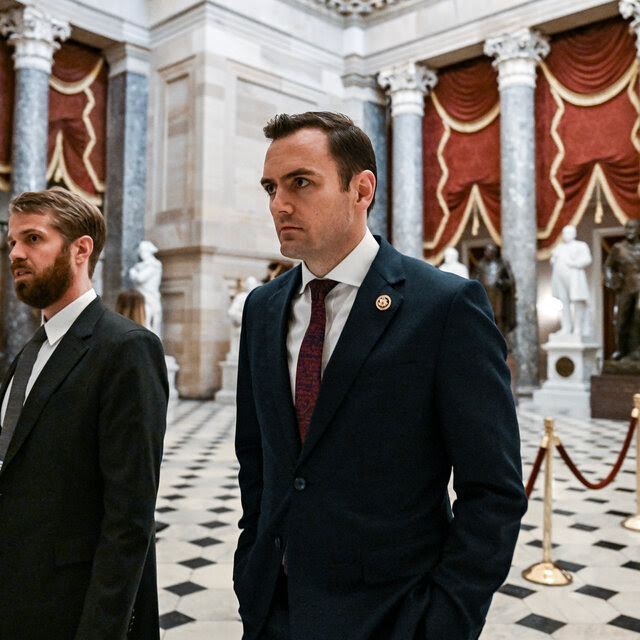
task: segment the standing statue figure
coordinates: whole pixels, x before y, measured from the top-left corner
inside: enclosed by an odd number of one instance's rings
[[[135,287],[145,297],[145,326],[157,335],[162,338],[162,312],[160,288],[162,273],[162,263],[155,256],[158,249],[151,241],[143,240],[138,247],[138,256],[140,261],[130,268],[129,276]]]
[[[237,363],[238,357],[242,318],[245,301],[251,291],[261,284],[259,280],[253,276],[249,276],[243,280],[242,287],[239,292],[235,294],[228,310],[228,315],[232,322],[230,348],[227,360],[232,362]]]
[[[625,227],[625,239],[613,245],[611,251],[604,264],[604,285],[616,292],[614,322],[616,341],[616,349],[612,356],[612,360],[619,360],[623,358],[640,361],[640,312],[638,308],[640,301],[640,220],[630,220]]]
[[[454,247],[447,247],[444,252],[444,261],[439,268],[442,271],[451,273],[465,278],[469,278],[468,267],[459,261],[459,253]]]
[[[580,336],[590,335],[588,311],[589,293],[585,270],[592,262],[591,254],[588,245],[584,242],[576,240],[576,230],[574,226],[568,225],[562,229],[562,242],[556,246],[551,255],[552,275],[551,281],[552,287],[552,295],[562,302],[561,334],[572,334]]]
[[[486,291],[495,317],[496,323],[505,338],[516,327],[515,302],[515,280],[511,271],[509,264],[498,256],[498,247],[493,243],[488,243],[485,248],[483,257],[478,261],[476,271],[476,279],[482,284]]]

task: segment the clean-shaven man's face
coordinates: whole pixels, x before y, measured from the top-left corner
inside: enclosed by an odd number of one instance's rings
[[[68,244],[62,234],[51,226],[49,215],[22,213],[10,215],[9,222],[8,242],[10,249],[11,272],[14,280],[14,288],[19,299],[30,306],[40,309],[46,309],[59,300],[70,287],[73,279],[73,272]]]
[[[355,175],[347,191],[343,191],[336,163],[329,152],[326,133],[319,129],[304,128],[288,136],[273,141],[266,154],[263,175],[261,182],[269,197],[269,205],[283,255],[303,260],[315,275],[323,276],[349,253],[363,237],[366,224],[366,212],[357,210],[358,190],[354,185],[357,180]],[[317,273],[313,267],[326,272]]]

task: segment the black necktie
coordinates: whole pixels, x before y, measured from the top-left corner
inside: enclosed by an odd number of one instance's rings
[[[34,364],[41,347],[47,336],[43,324],[27,344],[19,357],[15,371],[0,435],[0,470],[3,463],[24,403],[26,388]]]

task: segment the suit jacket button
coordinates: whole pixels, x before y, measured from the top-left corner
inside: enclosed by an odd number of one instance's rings
[[[306,483],[305,479],[301,477],[297,477],[294,481],[294,488],[299,491],[303,491],[306,487]]]
[[[279,536],[274,539],[274,542],[276,549],[280,549],[281,547],[282,542],[280,537]]]

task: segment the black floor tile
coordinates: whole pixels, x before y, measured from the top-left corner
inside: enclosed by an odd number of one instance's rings
[[[575,590],[576,592],[605,600],[607,600],[619,592],[606,589],[592,585],[585,585],[580,588]]]
[[[177,611],[172,611],[167,613],[160,616],[159,619],[160,628],[165,630],[173,628],[196,620],[188,616]]]
[[[598,546],[600,547],[618,551],[625,548],[627,545],[620,544],[603,540],[601,540],[593,544],[593,546]]]
[[[219,527],[228,526],[229,523],[227,523],[219,521],[212,521],[205,523],[201,523],[200,526],[206,527],[210,529],[218,528]]]
[[[181,597],[204,590],[206,588],[189,581],[181,583],[177,584],[164,588],[167,590]]]
[[[202,547],[206,547],[221,543],[222,541],[209,537],[199,539],[190,541],[191,543]]]
[[[174,511],[178,510],[174,508],[169,506],[164,506],[156,509],[156,512],[161,513],[165,513]]]
[[[640,570],[640,562],[632,561],[630,561],[622,565],[622,567],[627,568],[638,570]]]
[[[214,564],[216,563],[205,558],[197,557],[177,563],[192,569],[196,569]]]
[[[565,623],[559,621],[534,614],[530,614],[517,622],[517,624],[546,633],[551,634],[563,627]]]
[[[217,507],[208,509],[208,511],[220,514],[223,513],[231,512],[233,510],[223,506],[219,506],[221,507]]]
[[[579,571],[587,566],[579,564],[561,560],[556,560],[555,563],[557,566],[567,571],[574,573]]]
[[[635,618],[627,616],[621,615],[616,618],[607,624],[626,629],[632,631],[640,633],[640,619]]]
[[[578,523],[569,526],[569,528],[571,528],[587,532],[591,532],[595,531],[600,527],[591,526]]]
[[[502,586],[499,590],[500,593],[522,599],[536,592],[536,591],[520,586],[507,583]]]

